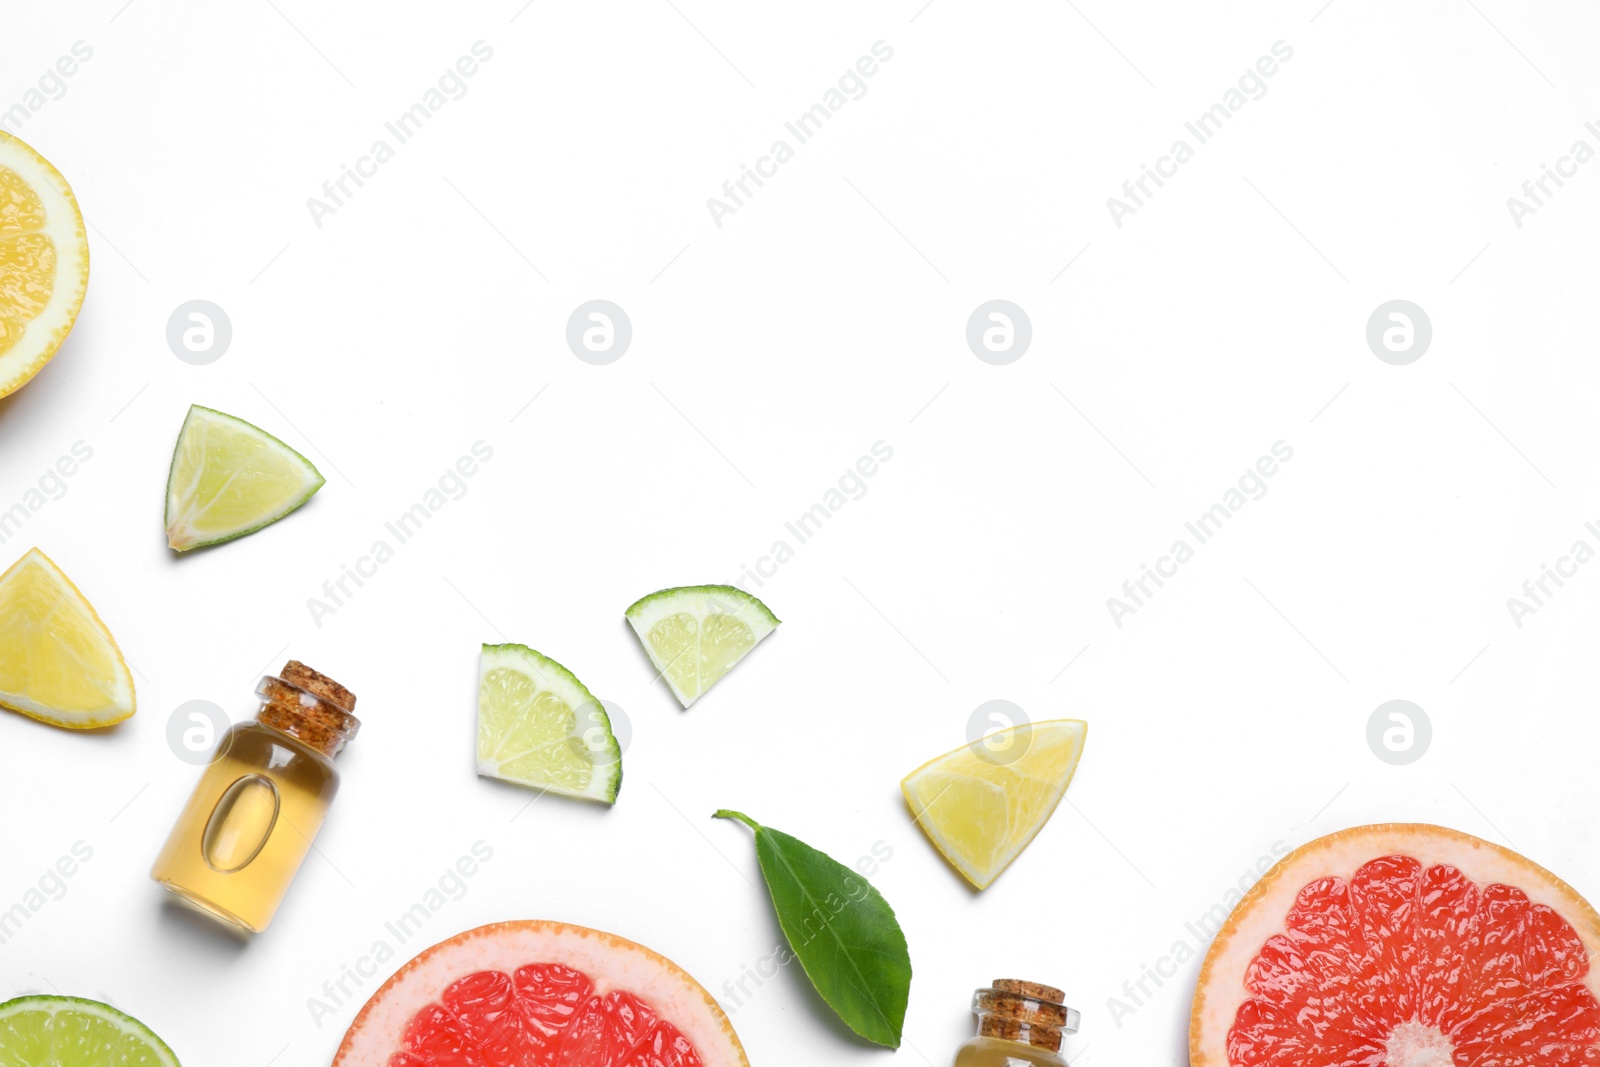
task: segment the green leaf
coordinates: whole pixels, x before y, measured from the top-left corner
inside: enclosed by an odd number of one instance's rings
[[[715,817],[736,819],[754,830],[758,858],[781,927],[795,956],[821,997],[855,1033],[872,1042],[897,1049],[900,1044],[912,973],[907,943],[890,906],[876,889],[856,872],[793,837],[761,825],[741,813],[723,809]]]

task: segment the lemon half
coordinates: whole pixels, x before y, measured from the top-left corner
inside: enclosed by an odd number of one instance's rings
[[[76,321],[86,291],[89,269],[89,254],[83,218],[70,186],[58,171],[28,145],[0,129],[0,396],[5,396],[28,382],[56,353]]]

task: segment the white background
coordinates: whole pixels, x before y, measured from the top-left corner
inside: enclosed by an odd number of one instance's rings
[[[771,982],[732,1016],[754,1063],[944,1063],[970,1029],[969,992],[999,975],[1055,982],[1084,1013],[1077,1063],[1181,1063],[1195,962],[1118,1019],[1108,1005],[1272,848],[1371,820],[1431,820],[1514,846],[1593,895],[1600,887],[1589,757],[1596,740],[1599,565],[1590,565],[1518,629],[1505,603],[1600,518],[1594,478],[1596,161],[1518,229],[1505,202],[1600,118],[1592,7],[1465,0],[1186,4],[734,4],[711,0],[353,5],[97,0],[7,5],[0,55],[0,108],[10,107],[79,39],[94,55],[18,132],[69,176],[90,224],[94,274],[78,327],[52,366],[0,408],[0,507],[10,507],[79,439],[95,456],[2,552],[43,547],[91,598],[137,671],[139,714],[102,736],[70,735],[9,714],[0,722],[1,908],[81,839],[94,856],[0,951],[0,996],[54,990],[110,1001],[154,1026],[189,1066],[326,1065],[357,1003],[316,1025],[307,1004],[479,839],[495,856],[404,952],[486,921],[540,916],[606,928],[664,951],[718,993],[779,939],[745,830],[708,814],[736,806],[851,863],[881,841],[894,852],[875,879],[905,926],[916,972],[903,1049],[892,1055],[851,1040],[794,971]],[[167,717],[191,698],[249,716],[255,677],[294,655],[358,692],[365,729],[340,761],[345,789],[273,929],[244,947],[166,906],[146,871],[198,773],[167,750]],[[1092,724],[1070,801],[992,889],[972,893],[911,824],[897,787],[903,773],[964,741],[972,709],[993,698]],[[473,706],[477,644],[506,638],[542,649],[628,713],[633,736],[615,809],[541,798],[473,775]],[[880,439],[894,458],[759,591],[785,625],[705,699],[681,712],[622,622],[623,607],[658,586],[733,580]],[[167,460],[185,409],[198,401],[258,423],[307,453],[330,479],[310,505],[260,535],[178,559],[164,548],[161,512]],[[1119,629],[1105,603],[1281,439],[1295,454],[1214,541]],[[1114,226],[1107,200],[1281,39],[1294,57],[1143,209]],[[704,204],[881,39],[894,58],[721,229]],[[454,100],[319,229],[305,206],[480,39],[495,53]],[[320,627],[306,605],[480,439],[495,455],[414,540]],[[963,339],[968,315],[990,298],[1014,300],[1032,316],[1033,346],[1009,367],[980,363]],[[1418,302],[1433,320],[1433,346],[1409,367],[1380,363],[1363,338],[1372,309],[1394,297]],[[566,349],[566,317],[597,296],[627,309],[635,339],[620,362],[590,367]],[[180,363],[164,339],[172,309],[200,297],[227,309],[235,339],[212,366]],[[1394,697],[1425,708],[1435,736],[1422,760],[1391,767],[1367,748],[1368,715]]]

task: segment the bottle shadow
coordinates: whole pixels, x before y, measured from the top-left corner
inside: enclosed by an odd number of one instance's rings
[[[252,942],[253,935],[215,919],[178,897],[163,890],[165,897],[159,908],[158,919],[164,940],[181,941],[214,960],[226,964],[238,959]]]

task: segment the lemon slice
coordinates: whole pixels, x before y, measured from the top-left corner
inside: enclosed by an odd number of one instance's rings
[[[228,541],[259,530],[303,505],[326,482],[312,463],[283,442],[246,421],[196,404],[191,407],[181,430],[170,467],[165,515],[169,547],[179,552]]]
[[[1065,794],[1082,754],[1087,723],[1068,719],[1020,725],[998,732],[928,762],[902,780],[902,789],[913,816],[942,855],[970,882],[980,890],[990,885],[1036,836]]]
[[[60,996],[26,996],[0,1004],[0,1064],[63,1067],[179,1067],[179,1062],[169,1047],[145,1025],[108,1005],[80,998]]]
[[[73,326],[84,299],[89,271],[89,255],[84,222],[70,186],[55,168],[25,143],[0,129],[0,396],[5,396],[28,382],[56,353]]]
[[[625,613],[655,666],[684,708],[690,706],[781,623],[760,599],[727,584],[667,588],[637,600]]]
[[[604,706],[568,669],[520,643],[482,646],[478,708],[477,773],[557,794],[614,803],[622,779],[621,753]]]
[[[0,577],[0,705],[58,726],[77,729],[102,727],[127,719],[136,711],[132,676],[114,640],[89,603],[50,558],[33,548]]]

